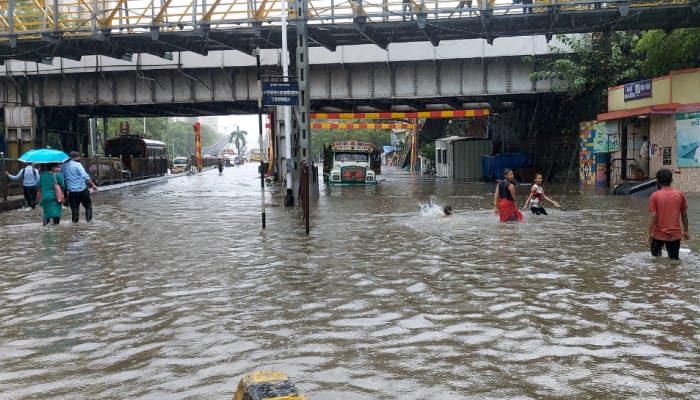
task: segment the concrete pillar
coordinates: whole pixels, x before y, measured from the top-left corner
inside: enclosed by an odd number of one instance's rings
[[[16,159],[25,152],[35,147],[35,113],[33,107],[23,106],[14,107],[12,106],[4,107],[5,127],[5,136],[7,151],[6,157]]]

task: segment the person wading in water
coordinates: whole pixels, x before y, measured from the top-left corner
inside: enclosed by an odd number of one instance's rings
[[[510,168],[506,168],[503,172],[505,180],[499,181],[494,194],[494,213],[499,216],[501,222],[518,221],[523,223],[523,217],[521,212],[517,209],[516,202],[516,193],[515,186],[513,181],[514,177],[514,173]]]

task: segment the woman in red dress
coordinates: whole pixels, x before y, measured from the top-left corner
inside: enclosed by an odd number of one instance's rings
[[[505,168],[503,172],[505,180],[499,181],[494,194],[494,213],[500,217],[500,222],[518,221],[523,223],[523,216],[516,206],[516,193],[515,186],[513,181],[514,177],[513,171],[509,168]]]

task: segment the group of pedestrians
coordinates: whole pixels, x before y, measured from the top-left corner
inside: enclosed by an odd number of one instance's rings
[[[85,218],[88,223],[92,220],[92,207],[89,189],[99,190],[80,162],[80,153],[72,151],[69,159],[62,164],[56,163],[44,163],[40,172],[33,163],[29,163],[14,176],[5,171],[10,180],[22,180],[24,200],[26,207],[34,209],[38,203],[43,208],[43,226],[52,221],[54,225],[59,225],[62,212],[62,207],[66,204],[70,207],[71,211],[72,222],[76,224],[79,220],[80,208],[81,204],[85,211]]]
[[[689,228],[687,212],[688,205],[683,193],[671,187],[673,180],[673,172],[665,167],[657,171],[655,177],[659,189],[650,195],[648,210],[650,216],[646,240],[646,246],[650,248],[651,254],[655,257],[661,256],[664,247],[670,259],[679,259],[681,240],[689,240]],[[499,181],[494,192],[494,213],[499,216],[500,222],[518,221],[523,223],[523,217],[516,205],[516,191],[513,171],[507,167],[503,173],[505,179]],[[535,182],[531,188],[530,193],[523,207],[523,211],[529,206],[532,213],[536,215],[548,215],[542,204],[542,200],[546,200],[556,207],[560,207],[559,203],[546,196],[542,185],[544,177],[540,174],[535,174]]]

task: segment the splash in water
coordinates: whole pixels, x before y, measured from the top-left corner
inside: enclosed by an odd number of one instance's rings
[[[449,212],[451,216],[453,211],[451,206],[441,205],[433,195],[429,203],[419,203],[421,217],[441,217],[446,215],[445,207],[449,207]]]

